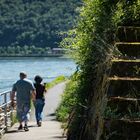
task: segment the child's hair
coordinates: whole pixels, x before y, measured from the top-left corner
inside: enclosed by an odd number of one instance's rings
[[[37,75],[36,75],[34,79],[36,83],[41,83],[43,79],[41,76]]]

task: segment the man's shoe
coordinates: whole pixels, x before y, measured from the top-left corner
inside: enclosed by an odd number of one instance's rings
[[[29,131],[27,124],[25,124],[24,129],[25,131]]]
[[[42,124],[41,121],[38,121],[37,123],[38,127],[41,127]]]
[[[18,128],[18,130],[22,130],[23,128],[22,123]]]

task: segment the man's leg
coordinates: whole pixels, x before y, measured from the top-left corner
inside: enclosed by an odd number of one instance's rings
[[[17,105],[17,117],[19,124],[18,130],[22,130],[23,129],[22,122],[22,105]]]
[[[23,129],[22,122],[19,122],[19,125],[18,130],[22,130]]]
[[[24,128],[25,131],[29,131],[28,126],[28,124],[27,124],[29,120],[29,119],[28,115],[29,117],[30,105],[29,104],[25,104],[24,107],[23,112],[23,116],[22,116],[24,123],[25,123]]]

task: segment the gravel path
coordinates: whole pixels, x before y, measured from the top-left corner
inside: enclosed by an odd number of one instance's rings
[[[34,108],[32,111],[31,116],[31,120],[29,123],[29,130],[28,132],[22,131],[17,131],[18,125],[17,123],[2,137],[2,140],[66,140],[66,138],[62,136],[63,131],[61,128],[61,124],[55,120],[55,116],[54,115],[55,111],[61,100],[61,96],[65,88],[65,82],[64,82],[62,83],[61,83],[48,90],[47,94],[45,95],[46,97],[45,105],[44,110],[43,118],[42,127],[37,127],[34,115]]]

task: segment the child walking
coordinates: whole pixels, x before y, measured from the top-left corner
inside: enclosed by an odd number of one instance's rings
[[[36,75],[34,79],[35,83],[34,84],[36,90],[36,94],[35,109],[35,113],[37,124],[40,128],[41,125],[42,123],[42,116],[43,108],[45,104],[45,100],[44,93],[47,92],[44,84],[41,83],[43,79],[41,76],[37,75]]]

